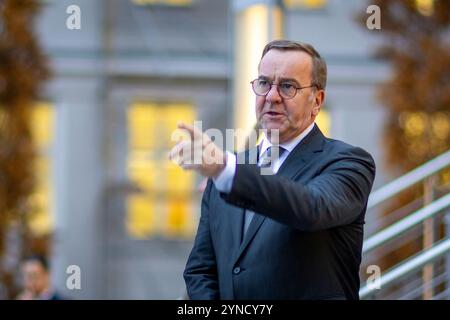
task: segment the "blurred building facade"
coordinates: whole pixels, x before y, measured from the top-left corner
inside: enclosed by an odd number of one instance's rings
[[[52,276],[57,288],[74,298],[141,299],[173,299],[182,295],[184,290],[182,273],[195,233],[199,215],[201,177],[180,170],[167,161],[167,153],[172,144],[171,135],[178,121],[202,120],[203,129],[216,128],[223,130],[236,127],[237,110],[253,110],[253,106],[236,104],[236,77],[240,76],[235,63],[240,50],[246,50],[242,43],[243,23],[238,22],[243,12],[249,16],[255,16],[262,6],[282,8],[281,15],[271,17],[281,24],[283,37],[313,44],[327,61],[329,70],[326,102],[322,122],[328,135],[365,148],[374,156],[378,167],[374,190],[387,180],[383,173],[381,135],[384,113],[376,98],[376,85],[388,76],[388,66],[372,58],[380,40],[356,21],[356,15],[365,13],[367,4],[359,0],[293,0],[280,2],[248,0],[47,0],[38,21],[37,33],[51,60],[55,76],[47,87],[37,118],[44,146],[41,174],[47,177],[42,186],[42,211],[36,231],[53,233]],[[81,290],[66,289],[67,269],[72,264],[81,268]],[[71,4],[81,8],[81,29],[71,30],[65,25],[70,14],[66,10]],[[259,48],[250,68],[256,69],[260,52]]]

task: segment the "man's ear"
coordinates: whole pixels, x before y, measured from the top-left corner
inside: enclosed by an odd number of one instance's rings
[[[317,116],[323,103],[325,95],[325,91],[321,90],[314,95],[313,107],[312,112],[314,116]]]
[[[317,116],[320,110],[320,106],[314,105],[314,108],[313,106],[312,112],[313,116]]]

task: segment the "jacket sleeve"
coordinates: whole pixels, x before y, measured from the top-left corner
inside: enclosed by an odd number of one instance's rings
[[[371,156],[361,148],[352,147],[335,154],[317,173],[315,177],[306,183],[290,180],[286,177],[275,175],[261,175],[258,167],[254,165],[242,164],[237,165],[231,192],[227,194],[222,193],[221,196],[229,203],[250,209],[273,219],[303,231],[316,231],[348,224],[356,220],[366,208],[368,197],[371,190],[375,174],[375,165]]]
[[[197,232],[193,248],[188,258],[184,273],[184,277],[189,298],[195,300],[199,299],[204,300],[220,299],[215,252],[213,247],[210,233],[209,220],[209,200],[213,181],[209,180],[203,195],[201,207],[201,215]]]

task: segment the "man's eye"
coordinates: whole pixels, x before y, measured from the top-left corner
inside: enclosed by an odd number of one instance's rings
[[[283,83],[280,85],[282,89],[289,90],[293,89],[294,86],[292,84],[288,83]]]
[[[258,80],[258,85],[261,86],[267,86],[268,85],[268,81],[266,80]]]

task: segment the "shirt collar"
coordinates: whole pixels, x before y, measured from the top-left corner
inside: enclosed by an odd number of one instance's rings
[[[315,124],[315,122],[313,122],[301,133],[296,137],[284,143],[280,143],[280,147],[282,147],[287,151],[284,153],[288,154],[310,133],[313,128]],[[264,154],[264,153],[268,148],[272,146],[272,143],[268,140],[266,136],[264,135],[263,139],[260,145],[261,146],[260,153],[260,154]]]

